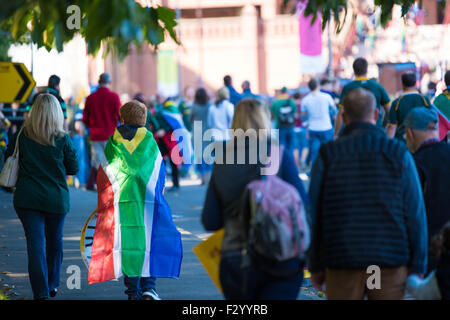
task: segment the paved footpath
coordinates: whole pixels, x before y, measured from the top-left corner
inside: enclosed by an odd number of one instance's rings
[[[192,248],[211,234],[204,231],[200,221],[201,211],[205,194],[205,187],[199,185],[181,186],[181,191],[174,193],[166,193],[166,199],[171,207],[175,224],[182,234],[183,248],[184,253],[180,277],[179,279],[157,279],[157,291],[163,300],[207,300],[212,299],[219,300],[223,298],[194,254]],[[80,236],[82,227],[92,211],[96,208],[97,195],[93,192],[70,188],[72,209],[67,216],[64,231],[64,257],[61,273],[61,282],[56,300],[123,300],[128,297],[123,293],[125,289],[122,279],[89,285],[87,281],[88,271],[82,260],[80,252]],[[0,285],[12,299],[32,299],[32,294],[28,279],[26,243],[22,226],[14,211],[11,194],[0,191]],[[81,271],[81,289],[69,289],[67,285],[68,280],[72,273],[66,273],[70,265],[77,265]],[[318,299],[314,292],[309,288],[299,294],[299,299]]]

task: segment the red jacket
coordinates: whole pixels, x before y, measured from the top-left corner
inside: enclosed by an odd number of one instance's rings
[[[121,104],[118,94],[105,87],[99,87],[96,92],[93,93],[87,97],[83,114],[83,121],[89,129],[90,137],[91,141],[107,141],[114,131],[120,119],[119,111]]]

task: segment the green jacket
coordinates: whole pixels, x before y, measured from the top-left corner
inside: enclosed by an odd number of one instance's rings
[[[289,98],[281,98],[283,99],[278,99],[273,102],[270,108],[271,114],[272,114],[272,118],[275,120],[277,128],[280,126],[279,121],[280,108],[286,106],[290,106],[295,116],[297,113],[297,106],[294,100],[293,100]]]
[[[446,119],[450,119],[450,90],[448,87],[443,93],[436,97],[434,101],[434,105],[448,118]]]
[[[42,145],[26,137],[23,131],[19,138],[19,173],[14,196],[14,206],[20,208],[36,210],[57,214],[67,214],[70,210],[70,202],[69,191],[66,179],[66,175],[73,175],[78,172],[79,166],[76,151],[69,136],[66,134],[62,137],[55,139],[55,146],[48,146]],[[5,159],[13,153],[18,132],[16,133],[8,145],[7,150],[5,155]]]

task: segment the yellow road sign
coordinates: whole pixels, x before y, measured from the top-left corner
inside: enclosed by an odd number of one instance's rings
[[[12,103],[14,102],[23,103],[26,101],[35,85],[36,85],[35,81],[23,63],[4,62],[0,62],[0,103]]]

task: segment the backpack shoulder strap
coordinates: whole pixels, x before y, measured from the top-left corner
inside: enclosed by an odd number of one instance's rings
[[[430,106],[426,99],[423,95],[419,93],[419,95],[422,99],[424,102],[425,106],[429,108]]]

